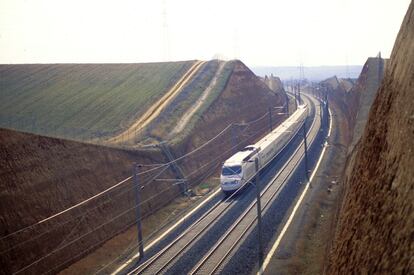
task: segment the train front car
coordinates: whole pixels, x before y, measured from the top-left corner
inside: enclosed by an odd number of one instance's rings
[[[220,177],[221,187],[222,191],[227,195],[235,191],[241,187],[242,186],[243,172],[242,165],[238,163],[226,163],[223,165],[222,172]]]
[[[241,151],[238,152],[224,162],[221,173],[220,177],[221,189],[226,195],[231,193],[237,190],[243,186],[246,181],[250,180],[254,173],[254,157],[257,156],[258,149],[251,145],[246,147]]]
[[[255,159],[258,158],[259,169],[260,169],[268,165],[290,141],[293,137],[300,129],[304,122],[308,114],[307,105],[303,104],[304,105],[299,105],[297,110],[279,126],[256,143],[252,145],[247,146],[242,150],[238,152],[224,162],[220,178],[221,188],[223,192],[227,195],[239,189],[252,179],[255,173]]]

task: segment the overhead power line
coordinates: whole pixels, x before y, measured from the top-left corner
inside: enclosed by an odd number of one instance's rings
[[[50,220],[58,217],[72,210],[84,205],[93,200],[111,191],[127,182],[132,179],[133,176],[130,176],[110,187],[82,201],[74,205],[56,213],[48,217],[41,220],[30,225],[13,232],[1,237],[0,240],[3,240],[39,225],[43,224]],[[223,134],[234,125],[240,126],[240,123],[237,124],[232,122],[233,123],[228,124],[224,129],[212,138],[193,150],[171,161],[152,168],[139,173],[136,175],[142,175],[162,168],[170,165],[191,155],[205,147],[215,140]],[[266,112],[264,115],[250,122],[244,124],[249,124],[254,123],[266,117],[268,113]]]

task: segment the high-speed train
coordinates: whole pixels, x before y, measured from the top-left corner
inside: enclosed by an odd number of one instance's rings
[[[283,148],[297,132],[303,124],[305,119],[308,114],[308,109],[307,105],[300,105],[294,113],[275,129],[260,140],[256,144],[247,146],[243,149],[232,156],[224,162],[222,169],[220,178],[221,188],[224,193],[227,194],[235,191],[241,187],[247,182],[251,180],[255,173],[255,160],[257,157],[258,161],[259,169],[266,166]]]

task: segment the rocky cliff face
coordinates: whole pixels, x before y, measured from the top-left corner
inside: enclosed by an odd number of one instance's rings
[[[345,144],[346,146],[350,143],[352,139],[354,123],[355,117],[358,111],[358,104],[359,94],[353,89],[354,85],[350,79],[341,79],[334,76],[321,82],[320,81],[320,85],[319,96],[323,98],[325,94],[329,100],[329,104],[334,106],[335,109],[340,110],[341,113],[343,113],[345,119],[342,123],[347,130],[343,131]]]
[[[339,222],[327,272],[329,274],[375,273],[386,274],[409,274],[414,272],[414,187],[414,76],[414,4],[411,3],[404,20],[396,41],[382,84],[370,111],[369,118],[359,145],[356,149],[355,160],[349,170],[346,182],[346,191],[339,218]]]
[[[343,112],[346,116],[349,130],[347,132],[347,141],[350,145],[350,152],[360,139],[368,118],[368,114],[379,87],[384,74],[384,69],[387,61],[379,56],[368,58],[362,69],[361,73],[355,83],[350,79],[342,79],[335,76],[327,79],[320,83],[323,88],[327,93],[331,104],[333,104]]]
[[[354,87],[352,92],[356,93],[358,97],[357,113],[354,119],[354,132],[352,140],[351,151],[360,139],[363,133],[368,117],[370,109],[375,98],[383,77],[386,64],[387,60],[382,58],[379,56],[375,58],[369,58],[366,62],[355,86]]]
[[[264,80],[268,87],[274,92],[282,92],[284,91],[283,84],[279,77],[275,76],[272,74],[269,76],[265,76]]]

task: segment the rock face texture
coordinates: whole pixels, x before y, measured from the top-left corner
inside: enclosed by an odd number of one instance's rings
[[[347,120],[349,130],[347,132],[346,140],[351,146],[349,152],[353,149],[360,139],[368,119],[368,115],[384,75],[384,69],[387,63],[387,59],[382,59],[381,56],[367,58],[360,75],[354,85],[354,81],[350,79],[342,79],[335,76],[327,79],[321,82],[320,83],[323,88],[322,92],[326,91],[331,105],[332,104],[344,113]]]
[[[353,166],[349,167],[346,183],[346,191],[339,217],[339,222],[327,270],[328,274],[378,273],[383,274],[414,274],[414,124],[414,4],[411,3],[406,15],[399,33],[380,89],[370,111],[368,122],[360,142],[357,146]]]
[[[345,142],[347,146],[350,143],[352,139],[354,123],[356,115],[358,111],[358,101],[360,93],[355,90],[352,82],[348,79],[341,79],[334,76],[319,83],[321,87],[319,96],[324,97],[325,92],[329,100],[329,104],[334,106],[334,109],[340,110],[340,112],[344,114],[345,122],[347,130],[342,132],[345,137]]]
[[[384,70],[387,60],[383,59],[379,56],[374,58],[370,57],[366,62],[356,84],[350,93],[355,92],[358,96],[358,111],[355,118],[354,123],[354,132],[351,147],[351,149],[355,147],[362,135],[367,121],[370,109],[376,96],[384,74]]]
[[[269,76],[265,76],[264,80],[268,87],[274,92],[282,92],[284,91],[283,84],[279,77],[275,76],[272,74]]]

